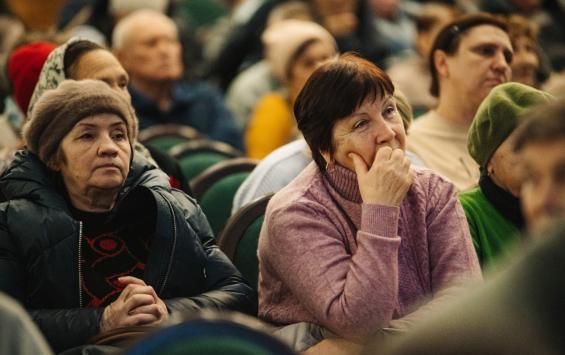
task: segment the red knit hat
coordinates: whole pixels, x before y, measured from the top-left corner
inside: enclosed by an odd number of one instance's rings
[[[49,54],[57,47],[55,44],[47,42],[35,42],[20,47],[13,51],[8,62],[8,77],[11,83],[12,87],[13,96],[21,111],[25,115],[31,98],[43,66]]]

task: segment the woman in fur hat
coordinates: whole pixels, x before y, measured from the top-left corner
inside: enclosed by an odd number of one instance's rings
[[[254,312],[257,297],[224,254],[214,244],[211,229],[196,202],[180,191],[170,187],[168,177],[132,149],[136,126],[132,107],[127,100],[104,83],[92,80],[74,81],[69,80],[46,92],[38,99],[23,130],[27,151],[18,153],[13,163],[0,179],[0,184],[9,201],[0,205],[0,289],[22,302],[53,348],[58,351],[85,344],[92,336],[126,326],[157,325],[165,321],[171,313],[192,311],[208,307]]]

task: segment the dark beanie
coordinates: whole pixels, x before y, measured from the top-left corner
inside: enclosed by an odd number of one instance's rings
[[[470,154],[481,168],[485,168],[493,154],[514,130],[524,118],[524,114],[533,107],[552,101],[553,97],[549,94],[529,86],[514,82],[499,85],[492,89],[488,96],[483,101],[478,109],[468,133],[467,147]]]
[[[62,140],[73,128],[79,121],[90,116],[107,113],[115,114],[123,120],[127,127],[129,141],[132,146],[136,124],[133,110],[130,104],[104,82],[95,80],[83,80],[79,81],[65,80],[55,89],[47,91],[39,98],[32,111],[28,121],[23,128],[23,137],[27,150],[37,155],[46,165],[57,151]]]

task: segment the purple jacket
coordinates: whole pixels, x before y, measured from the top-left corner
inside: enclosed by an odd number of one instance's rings
[[[266,214],[259,241],[259,316],[266,321],[281,325],[305,321],[320,325],[345,338],[360,339],[415,310],[424,300],[457,281],[481,279],[481,271],[472,243],[465,216],[453,185],[429,170],[415,168],[416,177],[400,207],[362,204],[355,173],[336,165],[324,176],[313,162],[300,175],[271,199]]]

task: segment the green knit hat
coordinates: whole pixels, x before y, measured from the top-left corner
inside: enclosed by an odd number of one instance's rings
[[[482,169],[486,167],[491,157],[499,146],[502,144],[524,118],[524,113],[536,106],[552,101],[554,96],[529,86],[514,82],[499,85],[492,89],[488,96],[483,101],[478,109],[468,133],[467,147],[470,154]]]

